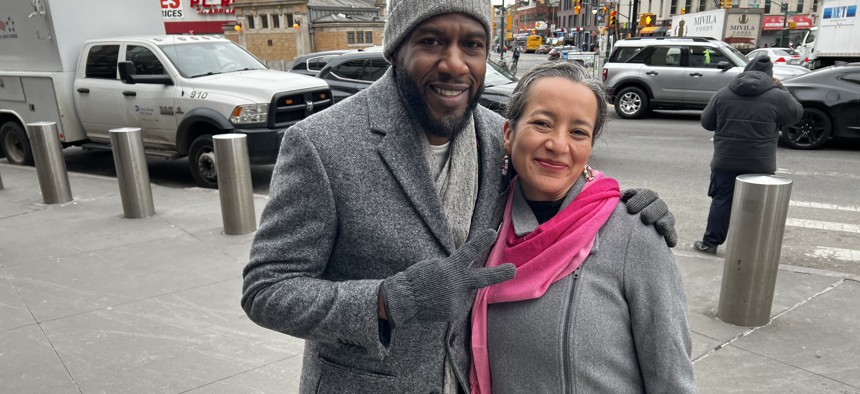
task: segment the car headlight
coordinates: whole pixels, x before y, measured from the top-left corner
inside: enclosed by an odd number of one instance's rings
[[[236,106],[231,115],[230,120],[232,123],[237,125],[242,124],[248,124],[263,123],[267,122],[268,108],[268,104],[247,104]]]

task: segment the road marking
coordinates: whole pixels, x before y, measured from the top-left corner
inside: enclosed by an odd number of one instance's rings
[[[792,206],[821,209],[828,209],[840,211],[856,212],[860,212],[860,207],[856,206],[848,205],[842,205],[825,203],[821,203],[801,201],[797,201],[791,200],[789,204]]]
[[[860,225],[812,220],[788,218],[786,221],[786,226],[815,229],[821,230],[836,231],[860,234]]]
[[[860,262],[860,250],[824,247],[820,246],[810,253],[805,253],[806,256],[816,258],[822,258],[833,259],[852,262]]]
[[[786,175],[812,176],[816,177],[820,177],[824,176],[856,179],[860,179],[860,175],[851,173],[835,172],[817,172],[798,170],[791,170],[783,168],[778,168],[776,172],[777,174]]]

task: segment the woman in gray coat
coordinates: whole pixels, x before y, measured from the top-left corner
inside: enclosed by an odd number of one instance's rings
[[[573,62],[547,63],[533,69],[519,82],[509,105],[504,130],[504,148],[517,175],[512,181],[501,230],[486,266],[510,262],[518,266],[515,279],[480,290],[473,309],[472,334],[473,365],[471,379],[472,393],[574,393],[695,392],[693,369],[690,361],[691,341],[686,314],[686,302],[679,270],[668,247],[656,230],[623,211],[618,182],[587,166],[591,150],[604,125],[606,102],[602,84]]]

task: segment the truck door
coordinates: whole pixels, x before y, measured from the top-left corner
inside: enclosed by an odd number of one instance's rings
[[[175,149],[178,122],[175,113],[174,93],[178,87],[174,85],[143,83],[123,84],[121,99],[129,125],[133,127],[140,127],[144,143],[149,148],[156,148]],[[154,50],[142,44],[127,44],[124,53],[124,59],[134,63],[137,76],[148,75],[170,75],[174,83],[178,83],[177,72],[164,66],[170,63],[159,57]]]
[[[85,48],[86,56],[78,63],[78,70],[74,85],[75,102],[81,123],[85,130],[88,138],[94,141],[105,143],[109,142],[108,130],[115,128],[127,126],[126,117],[126,112],[120,107],[122,82],[119,80],[117,66],[120,44],[97,44]]]
[[[663,102],[679,102],[683,101],[686,77],[685,79],[685,69],[681,66],[682,50],[682,46],[661,46],[656,48],[650,58],[640,72],[643,79],[651,88],[654,96],[652,101]]]
[[[685,68],[686,87],[685,92],[685,101],[689,103],[698,103],[705,107],[714,93],[723,87],[728,86],[731,81],[739,72],[737,66],[727,70],[718,68],[718,62],[725,61],[734,65],[731,59],[724,55],[719,48],[714,48],[695,46],[689,48],[688,63]]]

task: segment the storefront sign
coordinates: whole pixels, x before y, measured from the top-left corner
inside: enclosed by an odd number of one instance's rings
[[[784,25],[784,16],[780,15],[765,15],[763,20],[762,29],[765,31],[782,30]],[[814,26],[813,19],[806,15],[794,15],[789,17],[788,22],[796,22],[796,29],[809,29]],[[785,23],[785,29],[790,29],[788,23]]]

